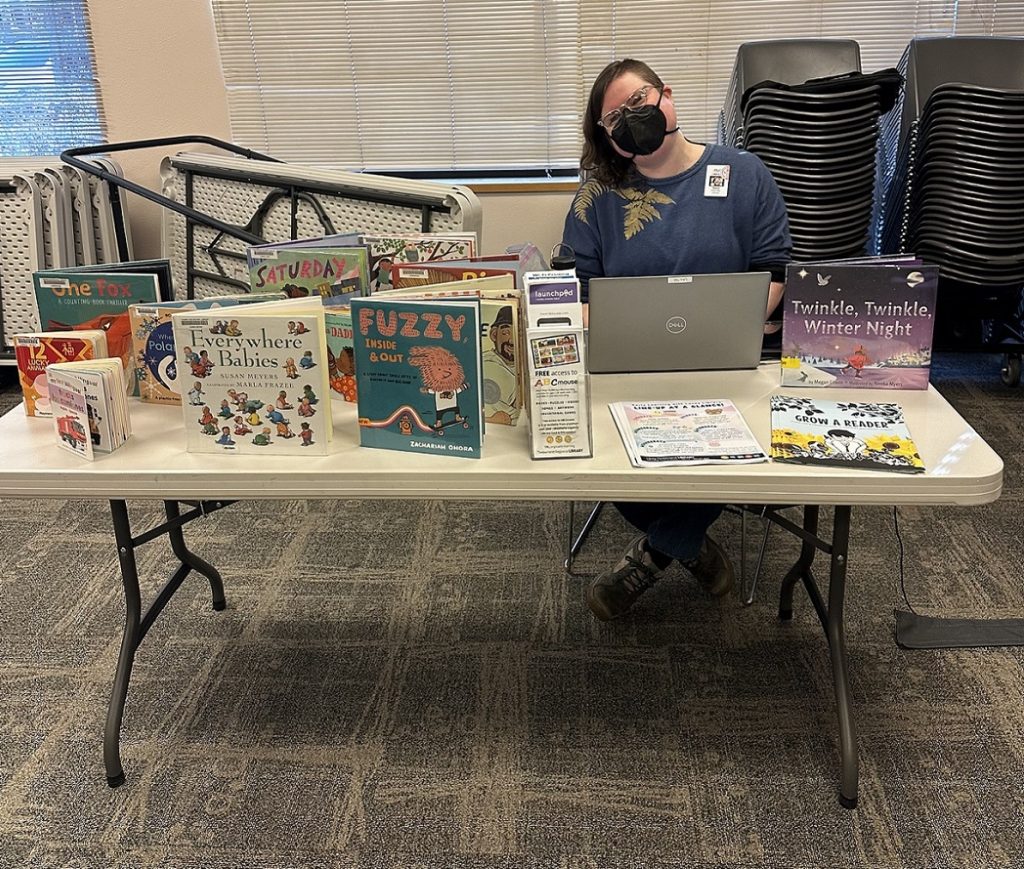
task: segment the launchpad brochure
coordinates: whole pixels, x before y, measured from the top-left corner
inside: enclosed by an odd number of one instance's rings
[[[728,400],[698,400],[692,401],[612,402],[609,407],[632,465],[639,468],[712,464],[748,464],[768,461],[768,455],[759,445],[738,409]]]

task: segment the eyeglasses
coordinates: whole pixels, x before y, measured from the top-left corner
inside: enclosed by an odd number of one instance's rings
[[[632,93],[618,108],[610,110],[600,118],[597,124],[610,133],[619,126],[623,119],[624,109],[638,109],[646,103],[648,93],[653,89],[657,89],[656,85],[645,85]]]

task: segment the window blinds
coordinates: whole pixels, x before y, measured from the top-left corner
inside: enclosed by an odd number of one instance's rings
[[[85,10],[85,0],[0,0],[0,154],[7,156],[36,156],[56,154],[69,147],[99,144],[105,139],[93,61],[92,41]]]
[[[1024,34],[1024,0],[889,0],[875,3],[858,0],[423,0],[212,0],[235,142],[287,160],[369,170],[455,170],[480,174],[499,169],[555,169],[576,167],[579,158],[581,114],[593,79],[608,61],[630,55],[645,61],[672,85],[683,131],[692,139],[712,141],[738,45],[751,40],[818,37],[855,38],[860,44],[864,71],[894,66],[913,36]]]

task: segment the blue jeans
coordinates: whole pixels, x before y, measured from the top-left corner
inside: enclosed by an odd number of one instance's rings
[[[688,561],[697,557],[707,530],[724,510],[721,504],[642,502],[614,502],[614,506],[628,522],[647,534],[649,544],[652,548],[681,561]]]

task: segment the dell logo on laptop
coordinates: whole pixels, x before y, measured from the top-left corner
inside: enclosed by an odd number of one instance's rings
[[[681,316],[672,316],[666,322],[666,327],[667,331],[673,334],[680,334],[686,329],[687,323],[685,318]]]

